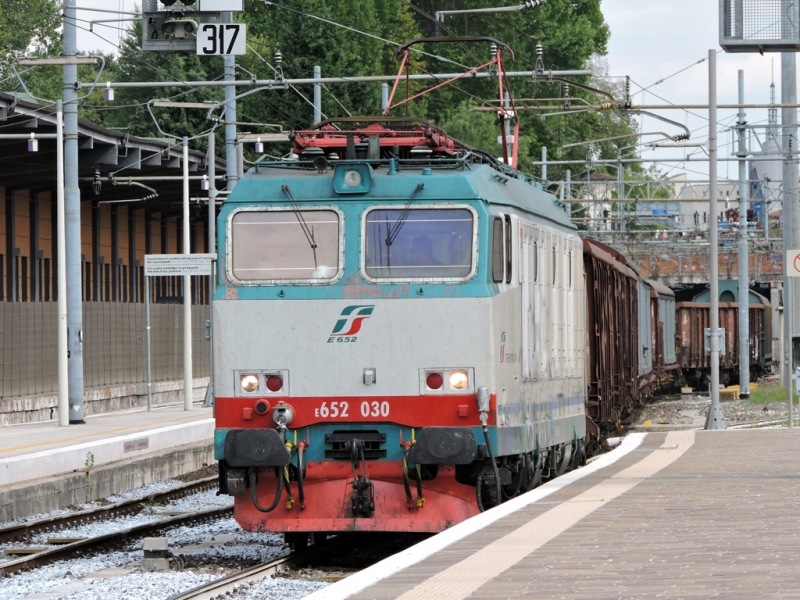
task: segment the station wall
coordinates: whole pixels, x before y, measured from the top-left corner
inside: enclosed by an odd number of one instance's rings
[[[84,328],[84,376],[86,389],[145,382],[146,375],[144,255],[149,254],[178,253],[182,247],[181,214],[136,209],[135,203],[115,204],[91,198],[82,202],[82,288]],[[58,294],[56,262],[55,192],[14,189],[0,187],[0,400],[53,393],[57,390],[57,335],[56,310]],[[153,381],[179,380],[183,377],[182,324],[183,277],[153,278],[151,290],[151,345]],[[209,343],[206,339],[205,323],[209,318],[209,277],[192,278],[193,326],[193,368],[196,378],[209,376]],[[197,219],[192,225],[190,244],[191,252],[208,252],[205,223]]]

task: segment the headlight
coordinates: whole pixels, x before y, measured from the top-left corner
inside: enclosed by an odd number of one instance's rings
[[[247,393],[251,393],[258,390],[259,386],[259,380],[257,376],[252,374],[248,374],[246,375],[242,375],[240,379],[240,384],[243,391]]]
[[[353,188],[357,187],[361,184],[362,180],[362,176],[358,171],[354,170],[350,170],[345,173],[344,179],[344,183],[349,187]]]
[[[458,390],[462,390],[467,388],[468,384],[468,377],[466,373],[461,371],[455,371],[450,374],[449,378],[449,382],[452,389]]]

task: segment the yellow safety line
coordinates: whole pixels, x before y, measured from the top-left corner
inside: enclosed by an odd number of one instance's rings
[[[52,445],[82,439],[106,435],[110,433],[138,428],[144,425],[133,425],[131,426],[121,427],[97,432],[93,433],[70,437],[52,441],[36,443],[4,449],[0,449],[0,453],[4,453],[31,448],[35,447]],[[191,415],[157,422],[153,424],[156,425],[195,418],[198,415]]]
[[[653,452],[639,462],[528,522],[522,526],[427,580],[400,596],[399,600],[417,600],[422,597],[428,600],[462,600],[580,521],[585,517],[675,461],[694,444],[694,431],[669,432],[660,452]]]

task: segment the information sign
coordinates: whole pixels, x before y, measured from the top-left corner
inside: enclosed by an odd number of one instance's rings
[[[208,276],[212,274],[211,267],[211,261],[217,257],[212,254],[151,254],[145,256],[145,276],[182,276],[187,275]]]
[[[246,51],[246,26],[242,23],[204,23],[199,26],[196,36],[196,54],[205,56],[220,55],[244,55]]]
[[[652,211],[652,216],[655,217],[667,217],[669,212],[665,209],[655,209],[653,210]]]

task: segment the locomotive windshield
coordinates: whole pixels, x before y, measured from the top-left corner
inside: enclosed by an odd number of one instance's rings
[[[365,232],[365,254],[364,263],[365,273],[369,278],[403,280],[422,278],[443,280],[466,279],[473,271],[473,242],[474,216],[470,210],[461,208],[382,209],[371,210],[366,217]]]
[[[339,242],[340,218],[337,212],[330,210],[291,210],[259,211],[241,211],[234,214],[231,220],[229,247],[231,254],[231,274],[237,280],[242,282],[329,280],[335,279],[339,272],[340,240]]]

